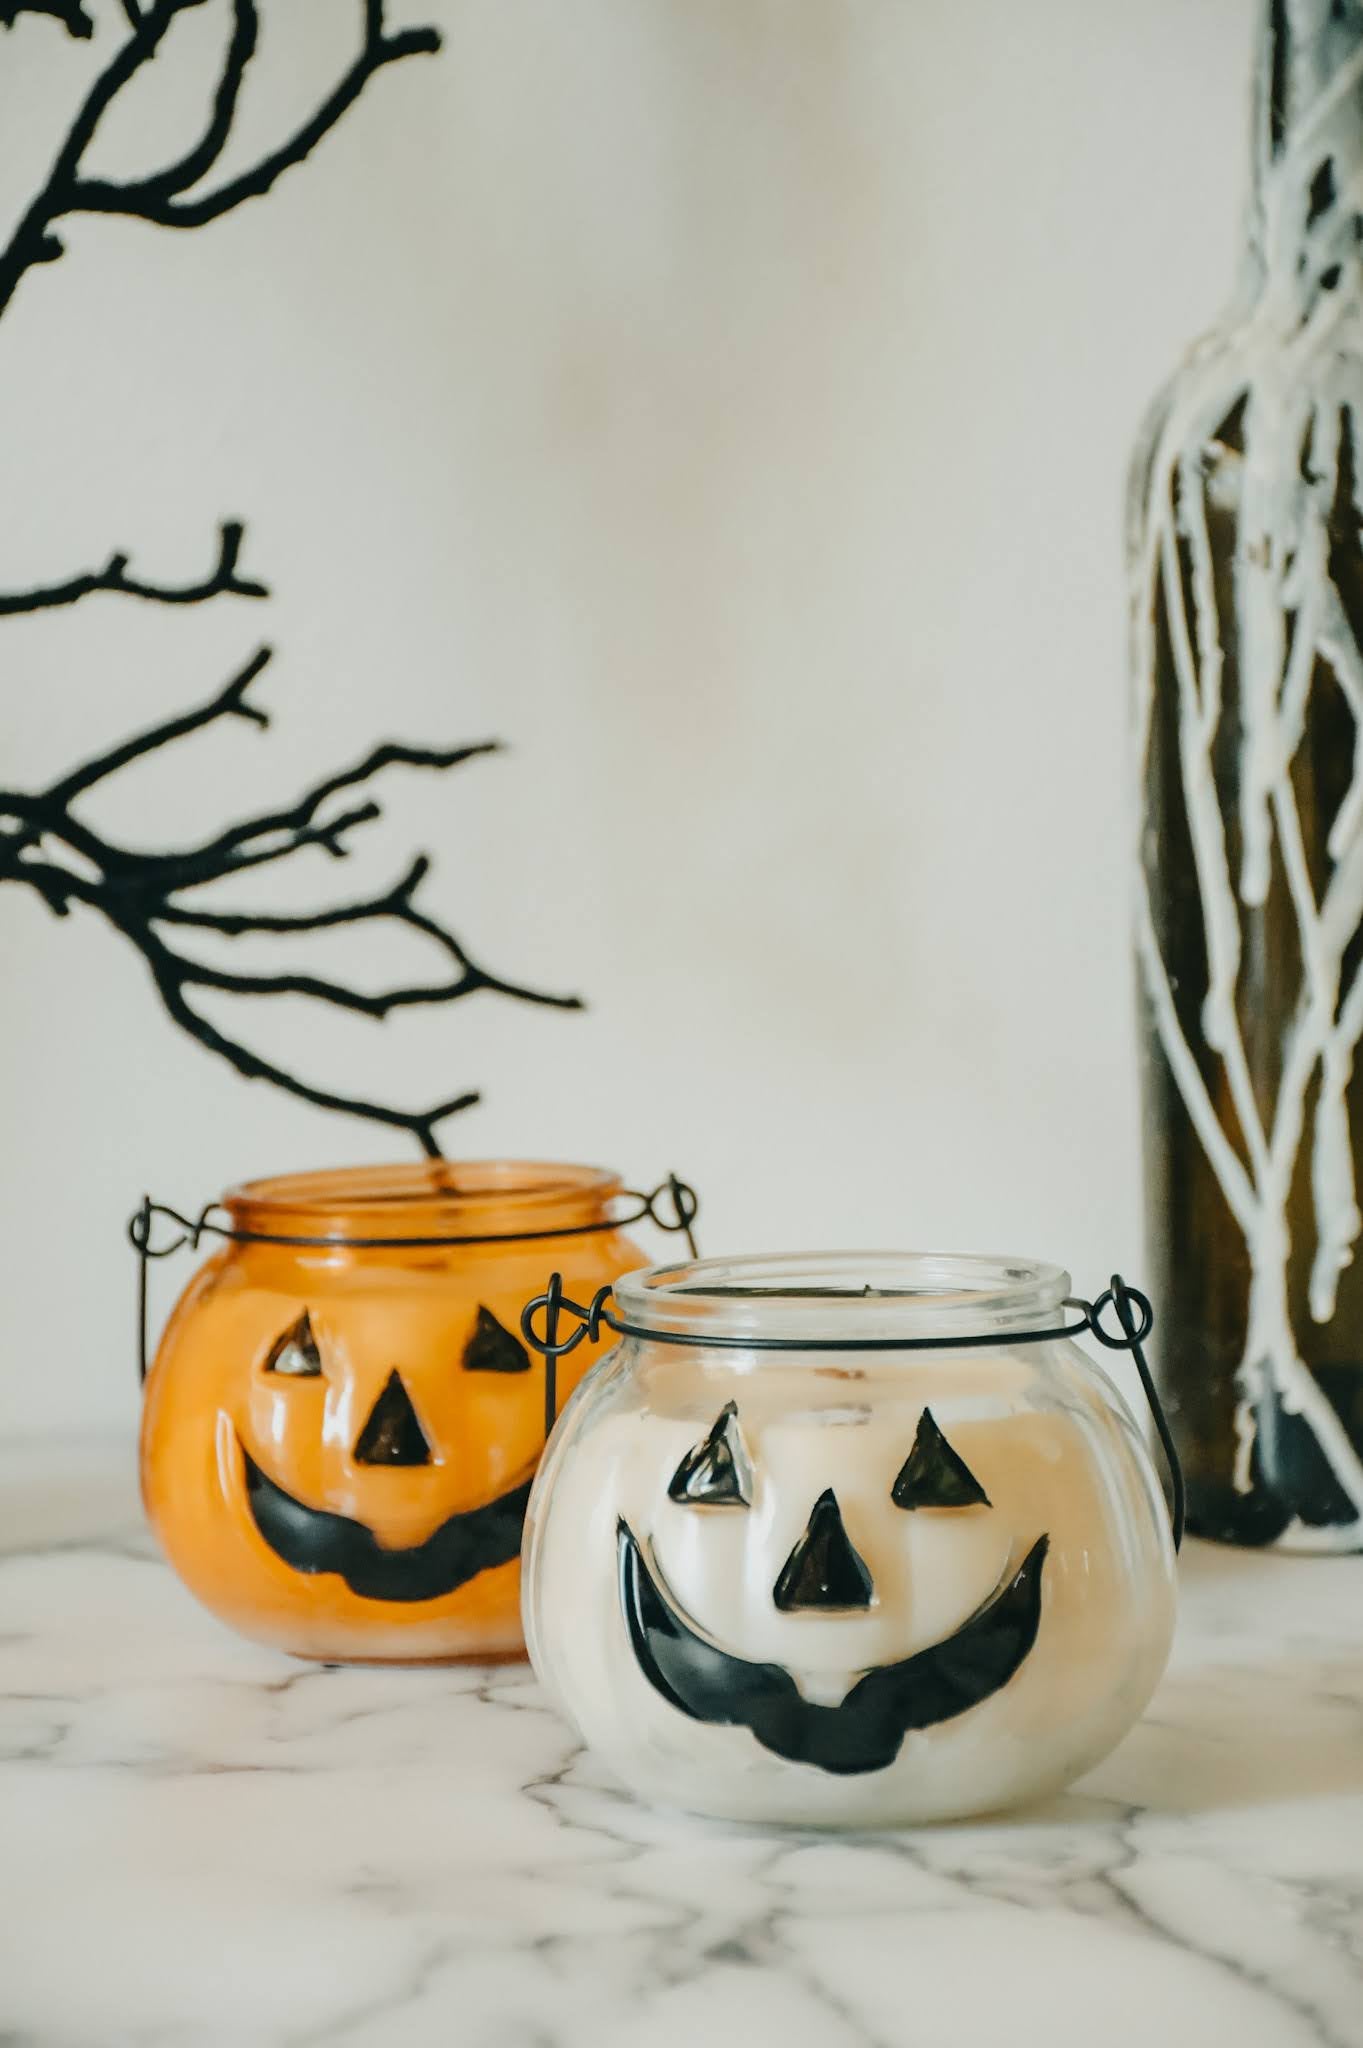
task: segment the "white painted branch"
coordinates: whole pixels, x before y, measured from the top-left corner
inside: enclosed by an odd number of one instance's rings
[[[1354,1067],[1354,1057],[1363,1029],[1363,974],[1356,972],[1335,1028],[1328,1034],[1322,1055],[1321,1084],[1317,1099],[1312,1151],[1312,1191],[1318,1238],[1310,1279],[1310,1311],[1316,1323],[1328,1323],[1335,1314],[1339,1276],[1352,1259],[1363,1221],[1359,1211],[1347,1095]]]
[[[1189,827],[1203,908],[1209,982],[1202,1012],[1203,1033],[1209,1046],[1223,1057],[1234,1107],[1252,1164],[1263,1166],[1265,1144],[1235,1002],[1241,955],[1240,933],[1225,844],[1224,825],[1216,793],[1210,752],[1217,724],[1198,682],[1197,665],[1188,630],[1181,574],[1172,528],[1166,523],[1163,553],[1163,593],[1179,687],[1180,709],[1180,758]],[[1204,642],[1219,640],[1214,616],[1200,619],[1199,638]],[[1219,683],[1214,698],[1219,709]]]
[[[1155,1013],[1163,1049],[1168,1059],[1185,1106],[1214,1169],[1233,1216],[1248,1239],[1254,1228],[1257,1200],[1249,1176],[1223,1130],[1179,1020],[1155,933],[1147,886],[1143,874],[1138,878],[1137,945],[1147,993]]]

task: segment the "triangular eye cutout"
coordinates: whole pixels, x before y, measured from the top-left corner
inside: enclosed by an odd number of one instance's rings
[[[907,1510],[991,1505],[986,1492],[958,1454],[947,1443],[929,1410],[924,1408],[912,1448],[892,1487],[893,1504]]]
[[[530,1370],[530,1359],[524,1345],[508,1331],[486,1307],[479,1305],[473,1333],[464,1351],[462,1365],[465,1370],[518,1373]]]
[[[667,1487],[670,1500],[684,1505],[748,1507],[752,1494],[751,1467],[738,1423],[735,1402],[729,1402],[721,1412],[704,1441],[685,1455]]]
[[[369,1465],[419,1466],[431,1463],[430,1446],[399,1374],[394,1369],[382,1390],[355,1446],[355,1461]]]
[[[320,1356],[306,1309],[298,1320],[277,1339],[268,1356],[264,1369],[269,1372],[291,1377],[309,1377],[321,1375],[322,1370]]]
[[[774,1589],[774,1603],[783,1613],[809,1610],[830,1612],[864,1609],[872,1605],[873,1585],[870,1571],[848,1537],[834,1493],[830,1487],[816,1501],[805,1530],[787,1558]]]

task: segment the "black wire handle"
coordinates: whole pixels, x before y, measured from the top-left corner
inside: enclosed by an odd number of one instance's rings
[[[484,1235],[455,1234],[405,1237],[302,1236],[243,1230],[213,1219],[221,1204],[209,1203],[192,1219],[146,1195],[127,1225],[129,1238],[138,1255],[138,1350],[139,1382],[145,1382],[148,1369],[148,1269],[150,1261],[171,1256],[187,1246],[195,1252],[206,1234],[226,1241],[324,1249],[415,1249],[531,1242],[613,1232],[646,1220],[663,1232],[683,1234],[693,1260],[699,1256],[693,1231],[700,1200],[691,1186],[672,1173],[649,1193],[626,1188],[616,1199],[633,1205],[625,1213],[597,1222],[540,1230],[515,1231]],[[153,1225],[158,1218],[171,1225],[176,1233],[160,1244],[153,1242]],[[551,1427],[553,1417],[548,1386],[545,1403]]]
[[[1105,1348],[1131,1352],[1167,1465],[1171,1482],[1171,1521],[1175,1552],[1181,1548],[1185,1528],[1186,1498],[1184,1475],[1168,1421],[1143,1349],[1155,1321],[1149,1298],[1114,1274],[1109,1288],[1095,1302],[1069,1296],[1062,1305],[1078,1312],[1081,1320],[1045,1329],[992,1331],[942,1336],[814,1339],[666,1331],[627,1322],[608,1307],[613,1288],[603,1285],[586,1307],[563,1295],[561,1275],[554,1273],[546,1291],[527,1304],[521,1315],[521,1331],[527,1343],[551,1362],[572,1352],[584,1340],[597,1343],[603,1324],[618,1336],[638,1337],[652,1343],[725,1349],[812,1352],[897,1352],[909,1350],[972,1349],[993,1345],[1018,1346],[1091,1334]],[[577,1320],[572,1334],[559,1340],[559,1324],[565,1314]],[[1101,1320],[1110,1306],[1120,1329],[1113,1333]],[[535,1316],[543,1309],[545,1320],[543,1335],[535,1327]]]

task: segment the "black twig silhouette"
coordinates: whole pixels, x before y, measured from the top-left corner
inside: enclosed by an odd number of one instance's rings
[[[469,1091],[412,1112],[318,1087],[273,1063],[211,1022],[189,999],[196,989],[241,996],[299,996],[381,1020],[397,1009],[450,1003],[480,990],[557,1008],[579,1008],[578,998],[545,994],[495,975],[477,964],[449,928],[418,905],[417,893],[430,868],[429,857],[419,854],[395,883],[378,894],[299,913],[200,908],[191,893],[313,848],[344,859],[353,832],[382,815],[375,797],[337,804],[349,792],[364,792],[382,770],[395,765],[445,771],[498,749],[490,740],[442,749],[386,741],[354,765],[324,778],[290,805],[249,817],[196,844],[158,851],[117,845],[82,821],[72,808],[85,793],[143,757],[229,717],[266,728],[269,716],[247,693],[272,656],[262,647],[232,680],[206,703],[137,734],[35,792],[0,789],[0,881],[32,886],[56,916],[80,905],[98,913],[142,954],[167,1013],[178,1025],[247,1078],[264,1079],[307,1101],[411,1132],[430,1155],[439,1156],[435,1130],[442,1120],[479,1100]],[[201,931],[231,938],[257,934],[298,934],[382,922],[398,923],[424,936],[444,958],[439,976],[367,992],[342,981],[295,971],[265,974],[219,968],[182,950],[178,935]]]
[[[93,20],[78,0],[0,0],[0,26],[11,28],[22,13],[50,17],[66,28],[70,36],[84,40],[90,39],[94,31]]]
[[[96,592],[124,594],[163,604],[195,604],[224,593],[265,599],[269,594],[265,584],[241,576],[237,569],[244,528],[239,522],[224,522],[220,528],[218,560],[208,577],[197,583],[175,586],[148,583],[128,575],[128,555],[116,552],[102,570],[77,574],[63,583],[14,593],[0,593],[0,616],[27,613],[68,605]]]
[[[267,1059],[204,1015],[195,996],[300,997],[380,1020],[405,1007],[447,1004],[480,991],[561,1009],[580,1008],[579,998],[547,994],[493,974],[476,962],[450,929],[417,901],[431,861],[417,855],[397,881],[379,893],[300,912],[206,908],[197,892],[312,849],[338,859],[348,856],[352,834],[382,814],[370,786],[383,769],[398,766],[444,772],[497,749],[494,740],[440,749],[384,741],[350,768],[328,775],[286,807],[248,817],[193,845],[156,850],[118,845],[76,815],[82,796],[141,759],[232,717],[264,729],[269,717],[248,693],[272,655],[264,646],[212,699],[127,739],[35,792],[0,789],[0,882],[31,886],[56,917],[79,907],[97,913],[139,952],[171,1021],[245,1077],[263,1080],[315,1105],[410,1132],[430,1155],[439,1156],[437,1130],[442,1121],[480,1099],[470,1090],[413,1111],[321,1087]],[[78,213],[112,213],[171,228],[199,228],[270,190],[283,171],[303,161],[380,69],[406,56],[435,52],[441,40],[431,27],[387,33],[382,0],[362,0],[362,48],[311,118],[252,168],[202,193],[194,189],[213,174],[231,132],[243,78],[256,46],[259,22],[254,0],[230,0],[232,30],[200,140],[181,158],[153,175],[115,181],[86,175],[84,157],[110,105],[158,51],[175,17],[210,0],[121,0],[129,32],[87,93],[45,181],[0,257],[0,316],[27,270],[64,254],[55,224]],[[292,970],[267,974],[217,967],[187,951],[196,932],[229,939],[296,934],[385,923],[406,927],[436,950],[440,972],[369,993],[342,980]],[[266,586],[240,573],[243,525],[233,520],[220,526],[218,558],[206,578],[184,586],[152,582],[130,573],[128,554],[114,553],[104,568],[0,597],[0,616],[67,607],[97,592],[132,597],[159,604],[200,604],[221,596],[265,598]],[[27,12],[51,15],[77,38],[93,34],[92,18],[73,0],[0,0],[0,26]]]
[[[173,228],[197,228],[268,192],[284,170],[301,163],[354,102],[378,70],[407,56],[436,53],[441,39],[434,28],[407,29],[391,35],[385,28],[383,0],[363,0],[363,39],[357,56],[309,120],[246,171],[203,193],[192,190],[216,168],[232,130],[242,83],[259,38],[255,0],[232,0],[232,31],[208,117],[198,141],[177,161],[152,174],[119,181],[85,175],[85,156],[111,104],[155,55],[176,17],[208,4],[210,0],[156,0],[144,8],[126,0],[129,33],[93,83],[62,144],[45,184],[25,211],[0,259],[0,315],[30,267],[58,260],[65,251],[55,225],[81,213],[122,215]],[[62,6],[60,16],[70,27],[82,10]]]

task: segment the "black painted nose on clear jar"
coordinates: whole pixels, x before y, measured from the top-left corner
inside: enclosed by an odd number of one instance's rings
[[[627,1331],[585,1383],[553,1436],[529,1506],[523,1580],[528,1648],[549,1693],[625,1781],[648,1797],[718,1815],[809,1823],[909,1823],[997,1809],[1053,1790],[1104,1755],[1142,1709],[1166,1661],[1173,1620],[1173,1543],[1161,1490],[1137,1425],[1107,1377],[1067,1334],[1068,1275],[1030,1261],[901,1254],[831,1254],[695,1263],[624,1275],[615,1285],[614,1315]]]
[[[873,1604],[873,1583],[870,1570],[849,1539],[831,1486],[817,1499],[804,1530],[785,1561],[773,1589],[773,1605],[783,1613],[836,1613],[868,1608]]]

